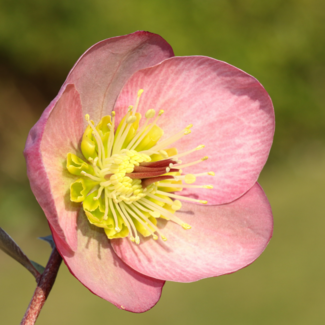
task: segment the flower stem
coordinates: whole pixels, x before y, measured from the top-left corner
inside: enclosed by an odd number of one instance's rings
[[[31,325],[35,324],[36,320],[37,319],[42,308],[50,292],[54,283],[60,266],[62,261],[62,258],[58,252],[56,248],[54,248],[49,259],[45,269],[38,281],[38,283],[32,298],[24,316],[23,320],[22,320],[20,325]]]

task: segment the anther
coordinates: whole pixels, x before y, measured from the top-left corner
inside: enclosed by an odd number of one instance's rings
[[[126,122],[128,124],[134,123],[136,120],[137,119],[136,116],[132,116],[128,117],[128,118]]]
[[[89,114],[86,114],[85,116],[85,120],[88,121],[90,120],[90,118]]]
[[[167,152],[163,150],[159,150],[158,153],[164,157],[162,158],[168,158],[168,156]]]
[[[158,114],[160,117],[164,112],[164,110],[160,110]]]
[[[208,202],[204,200],[199,200],[199,202],[203,204],[207,204]]]
[[[156,218],[156,219],[160,217],[160,213],[157,211],[150,211],[149,214],[155,218]]]
[[[206,146],[204,145],[198,145],[200,146],[196,147],[196,150],[200,150],[204,148]]]
[[[94,167],[96,166],[98,159],[98,158],[97,156],[94,160],[92,157],[89,157],[88,160]]]
[[[145,116],[147,119],[152,118],[154,117],[156,113],[154,109],[150,109],[146,112]]]
[[[211,172],[206,173],[211,176],[215,176],[215,173],[211,171]]]
[[[194,183],[196,181],[196,177],[192,174],[189,174],[185,175],[185,180],[184,178],[185,183],[190,184]]]
[[[137,94],[138,97],[140,97],[144,91],[143,89],[140,89]]]
[[[204,161],[208,159],[208,156],[206,156],[201,159],[203,161]]]
[[[191,229],[191,226],[185,223],[184,222],[181,226],[186,230]]]
[[[177,210],[178,210],[182,207],[182,203],[178,200],[175,200],[171,206],[172,209],[176,211]]]

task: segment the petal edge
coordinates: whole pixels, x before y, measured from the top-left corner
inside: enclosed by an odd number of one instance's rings
[[[184,204],[181,212],[178,216],[193,227],[188,231],[175,224],[168,222],[165,227],[160,230],[169,239],[165,242],[142,239],[140,245],[135,245],[127,239],[119,239],[112,241],[112,246],[119,257],[126,263],[137,271],[152,277],[169,281],[184,282],[191,282],[206,278],[232,273],[252,263],[265,249],[272,235],[273,229],[273,219],[270,205],[261,187],[257,183],[244,196],[231,203],[220,206],[206,206],[191,204]]]
[[[81,210],[78,219],[78,247],[75,252],[71,252],[53,231],[53,235],[57,248],[69,270],[78,280],[94,294],[110,302],[120,309],[137,313],[142,313],[152,308],[160,300],[162,289],[166,282],[145,276],[132,269],[117,257],[103,231],[95,227],[91,226]]]

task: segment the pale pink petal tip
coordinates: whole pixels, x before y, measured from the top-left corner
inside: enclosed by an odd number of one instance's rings
[[[83,114],[89,114],[93,120],[97,123],[103,115],[107,115],[113,110],[114,104],[123,86],[130,76],[136,71],[156,64],[167,58],[174,56],[172,48],[161,36],[148,32],[141,31],[130,34],[111,38],[102,41],[89,48],[78,60],[70,72],[64,84],[69,83],[74,83],[81,96]]]
[[[127,106],[132,104],[139,89],[144,89],[138,111],[143,115],[149,109],[153,108],[157,111],[161,110],[165,112],[161,117],[158,123],[164,131],[165,138],[177,133],[188,125],[193,124],[190,134],[171,145],[177,148],[179,152],[184,152],[203,144],[205,148],[182,158],[183,163],[194,161],[208,155],[209,159],[201,163],[185,169],[185,173],[199,173],[210,171],[216,172],[214,177],[201,177],[197,183],[210,184],[214,186],[213,190],[207,189],[184,189],[183,194],[204,199],[210,204],[222,204],[230,202],[241,196],[254,185],[268,157],[273,139],[275,123],[273,106],[270,98],[263,86],[254,78],[241,70],[226,63],[211,58],[199,56],[191,57],[174,57],[165,60],[158,65],[137,71],[126,83],[115,105],[115,110],[120,119]]]
[[[159,301],[163,287],[165,282],[145,276],[132,269],[116,256],[104,232],[98,228],[91,226],[82,212],[79,216],[78,221],[78,248],[74,253],[68,249],[54,231],[53,234],[58,249],[70,271],[75,277],[93,293],[110,302],[121,309],[137,313],[145,312],[150,309]]]
[[[184,204],[182,210],[176,214],[185,222],[193,227],[187,231],[178,225],[169,221],[160,229],[167,238],[166,243],[160,240],[157,242],[151,239],[144,239],[138,246],[126,239],[113,240],[112,245],[118,256],[131,267],[139,272],[158,279],[180,282],[190,282],[199,280],[204,278],[218,276],[234,272],[252,263],[263,251],[271,238],[273,229],[273,218],[269,203],[261,187],[257,184],[243,196],[232,203],[219,206],[205,206],[193,204]]]

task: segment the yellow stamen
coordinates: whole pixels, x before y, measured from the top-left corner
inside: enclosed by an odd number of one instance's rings
[[[151,130],[156,124],[158,120],[161,115],[160,113],[156,118],[153,123],[149,125],[149,126],[139,138],[138,136],[135,143],[131,145],[133,146],[128,145],[128,149],[129,147],[131,150],[137,147],[139,144]]]
[[[98,195],[92,199],[97,200],[100,198],[100,197],[104,188],[105,187],[101,186],[98,191]]]
[[[115,202],[114,201],[115,206],[118,211],[124,222],[128,228],[130,233],[130,238],[132,242],[133,240],[138,244],[139,237],[138,237],[136,228],[135,227],[133,223],[128,214],[123,214],[122,209],[121,211],[120,205]],[[132,232],[132,230],[134,235],[133,237]]]
[[[131,124],[135,122],[137,118],[135,117],[137,116],[131,116],[127,119],[126,123],[129,124]]]
[[[191,124],[162,141],[157,142],[164,132],[158,125],[158,121],[165,110],[160,110],[157,115],[153,108],[146,111],[144,124],[140,121],[141,115],[137,112],[144,89],[139,89],[134,105],[130,105],[127,110],[119,125],[115,125],[115,111],[111,112],[111,117],[102,117],[100,124],[96,126],[87,113],[85,116],[88,126],[83,138],[82,143],[88,159],[89,166],[83,165],[87,172],[79,170],[77,175],[87,178],[82,183],[85,198],[83,207],[90,222],[96,226],[104,228],[109,239],[127,237],[138,245],[140,241],[139,233],[154,239],[167,240],[155,223],[157,218],[163,218],[179,225],[185,229],[191,229],[190,225],[177,217],[177,211],[183,207],[181,201],[186,201],[207,204],[207,201],[194,199],[165,191],[177,192],[184,188],[199,188],[212,189],[213,185],[193,185],[197,177],[206,176],[215,176],[214,171],[195,174],[182,174],[182,169],[200,163],[209,157],[204,157],[199,160],[183,164],[180,158],[202,149],[205,145],[200,145],[190,150],[180,153],[172,145],[186,135],[190,134],[193,125]],[[122,149],[126,139],[128,143],[125,149]],[[79,194],[77,184],[74,190]],[[180,181],[181,185],[173,181]]]
[[[145,206],[158,211],[168,220],[170,220],[180,225],[181,225],[185,223],[179,218],[175,215],[169,211],[161,207],[153,202],[148,200],[144,198],[145,199],[143,199],[139,201],[140,203],[145,205]]]
[[[85,117],[86,121],[93,131],[93,135],[97,143],[98,149],[98,161],[101,168],[103,164],[104,155],[105,153],[102,141],[98,132],[94,126],[88,114],[86,114]]]
[[[137,202],[134,202],[133,205],[137,207],[141,210],[147,212],[149,212],[151,216],[152,216],[157,219],[158,218],[160,217],[160,213],[157,211],[153,211],[149,209],[148,209],[141,205]]]
[[[145,113],[145,117],[148,119],[152,118],[154,117],[156,113],[154,109],[150,109]]]
[[[202,149],[206,146],[202,145],[199,145],[199,146],[186,152],[179,154],[174,155],[169,157],[170,158],[177,158],[177,159],[181,157],[185,156],[195,151],[197,151]]]
[[[186,175],[185,175],[184,179],[185,183],[190,184],[194,183],[196,180],[196,176],[192,174],[188,174]]]
[[[101,179],[98,177],[96,177],[87,173],[83,171],[82,170],[81,174],[87,177],[88,177],[93,180],[97,182],[101,182]]]
[[[128,124],[127,122],[129,118],[130,116],[131,118],[133,106],[131,106],[133,105],[129,106],[127,115],[123,122],[122,121],[121,127],[113,145],[113,149],[112,153],[113,155],[120,151],[128,132],[132,124]]]
[[[203,200],[198,200],[187,197],[182,196],[169,193],[170,192],[165,192],[157,190],[155,193],[164,195],[181,200],[187,201],[200,203],[205,204],[207,204],[207,201]]]
[[[182,138],[183,136],[188,134],[192,131],[186,128],[165,140],[159,143],[150,149],[142,152],[150,152],[150,154],[153,153],[160,151],[158,150],[164,149],[168,147],[175,142]]]
[[[174,200],[172,205],[171,208],[176,211],[177,210],[181,209],[182,205],[182,203],[178,200]]]
[[[157,186],[162,187],[166,187],[183,188],[202,188],[211,189],[214,187],[211,185],[194,185],[176,184],[166,183],[160,182],[156,182]]]
[[[149,224],[154,230],[156,232],[162,237],[164,237],[158,228],[138,209],[134,206],[132,204],[132,209],[134,209],[135,213],[131,210],[131,207],[128,207],[126,204],[122,203],[122,206],[126,209],[127,209],[130,214],[137,220],[153,235],[154,235],[154,233],[150,228],[148,225]],[[138,214],[135,214],[136,213]],[[146,221],[143,221],[144,220]]]
[[[109,205],[113,215],[115,225],[115,229],[117,232],[121,232],[119,231],[121,230],[118,225],[117,216],[115,210],[113,206],[113,203],[111,198],[109,198]]]
[[[105,187],[105,210],[103,218],[105,220],[109,219],[108,218],[108,199],[107,190]]]
[[[178,169],[187,167],[192,166],[208,159],[208,157],[206,156],[204,157],[199,160],[189,163],[182,165],[177,165],[175,166],[174,164],[173,168],[177,168]]]

